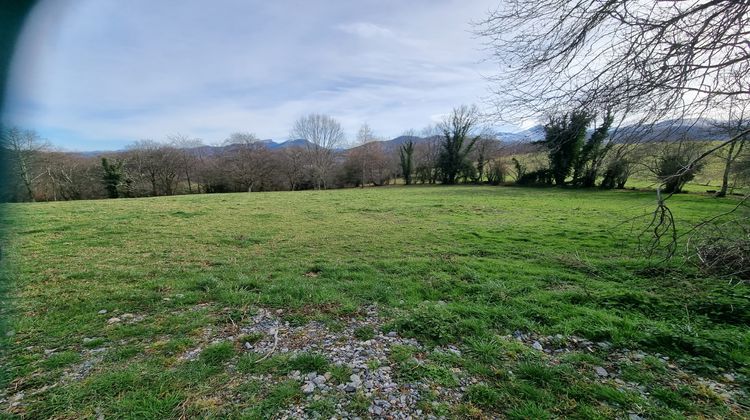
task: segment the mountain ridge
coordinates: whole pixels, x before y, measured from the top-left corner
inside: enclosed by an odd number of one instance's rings
[[[648,127],[636,125],[629,125],[612,129],[611,133],[615,142],[622,142],[635,137],[640,137],[645,142],[686,140],[692,141],[707,140],[718,140],[724,137],[713,121],[697,119],[693,120],[685,119],[683,120],[669,120],[656,123]],[[517,132],[496,132],[495,136],[498,141],[511,144],[520,144],[536,142],[544,139],[544,126],[540,124]],[[374,140],[374,142],[380,143],[386,152],[396,150],[408,140],[412,140],[417,144],[439,136],[422,137],[402,135],[388,140]],[[310,143],[304,139],[292,139],[279,142],[272,139],[264,139],[257,142],[263,144],[270,150],[276,150],[297,147],[305,148]],[[207,145],[190,148],[203,155],[215,155],[228,148],[236,147],[236,143],[223,145]],[[84,156],[99,156],[109,153],[118,153],[126,150],[69,152]],[[344,148],[339,148],[335,151],[355,150],[363,145],[357,145]],[[589,135],[593,130],[588,130]]]

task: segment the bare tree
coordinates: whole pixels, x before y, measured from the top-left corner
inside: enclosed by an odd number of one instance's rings
[[[375,186],[388,185],[396,172],[396,166],[395,153],[391,154],[387,154],[381,141],[374,141],[365,145],[364,150],[364,158],[368,161],[367,180]]]
[[[40,163],[43,152],[49,149],[49,144],[44,140],[33,130],[23,130],[17,127],[12,127],[2,132],[2,145],[7,151],[10,158],[12,168],[15,176],[21,183],[28,200],[35,201],[35,183],[40,177],[44,176],[47,171]]]
[[[305,150],[300,147],[287,147],[280,151],[277,156],[279,171],[286,180],[288,188],[293,191],[299,188],[305,181]]]
[[[485,133],[478,139],[474,148],[469,157],[476,163],[474,176],[471,182],[478,183],[483,181],[488,173],[488,171],[491,161],[497,158],[500,144],[498,139],[490,133]]]
[[[287,181],[288,188],[293,191],[300,187],[300,185],[305,181],[305,150],[300,147],[289,147],[282,150],[279,155],[279,169]]]
[[[714,105],[732,97],[749,100],[750,49],[747,45],[747,36],[750,30],[749,2],[732,0],[636,2],[624,0],[600,2],[577,0],[554,0],[542,2],[531,0],[508,0],[476,25],[476,29],[501,67],[503,73],[492,78],[499,114],[506,116],[536,116],[576,106],[588,109],[603,109],[612,103],[624,112],[636,112],[653,121],[669,116],[698,116]]]
[[[496,118],[509,119],[554,114],[571,106],[586,109],[610,109],[624,121],[629,119],[638,123],[640,133],[631,132],[629,137],[639,137],[652,128],[653,122],[674,117],[679,124],[694,124],[698,117],[711,116],[713,110],[729,101],[750,103],[750,49],[747,45],[747,37],[750,32],[750,3],[745,1],[717,0],[703,2],[663,1],[659,2],[556,0],[541,2],[530,0],[508,0],[476,25],[476,31],[501,67],[501,74],[492,78]],[[707,151],[709,155],[737,141],[742,136],[733,136],[713,150]]]
[[[717,123],[717,127],[722,131],[730,138],[747,131],[750,126],[750,115],[748,115],[748,104],[743,102],[737,103],[730,101],[726,120]],[[740,156],[744,148],[748,135],[746,134],[739,137],[737,142],[733,142],[729,144],[728,149],[721,153],[724,163],[724,168],[722,176],[722,184],[720,189],[716,194],[717,197],[724,197],[727,193],[729,183],[729,179],[734,163]]]
[[[572,107],[587,109],[612,109],[621,121],[632,120],[645,132],[651,130],[655,122],[669,118],[689,124],[697,118],[711,116],[712,111],[730,101],[750,103],[750,49],[748,45],[750,2],[731,0],[640,2],[624,0],[603,1],[567,0],[507,0],[477,25],[476,30],[501,68],[500,74],[491,79],[497,118],[510,120],[553,114]],[[693,157],[673,176],[679,178],[694,171],[706,158],[744,138],[750,131],[746,129]],[[659,196],[657,208],[647,230],[654,233],[657,244],[663,232],[673,232],[674,221],[663,197]],[[667,248],[675,249],[673,241]]]
[[[421,134],[423,140],[416,145],[415,150],[415,174],[418,181],[422,183],[428,183],[432,184],[436,183],[440,175],[438,160],[442,143],[438,128],[435,124],[422,129]]]
[[[243,191],[251,192],[255,189],[260,189],[272,169],[272,164],[269,151],[265,145],[259,141],[254,134],[246,133],[233,133],[225,143],[227,145],[223,159],[226,164],[225,169],[234,183],[238,184]]]
[[[223,145],[242,144],[248,144],[255,143],[259,141],[258,137],[254,133],[244,132],[234,132],[224,141]]]
[[[291,132],[291,137],[303,139],[307,140],[306,149],[308,161],[312,168],[315,185],[317,189],[325,189],[328,181],[328,178],[335,162],[335,149],[341,145],[345,140],[344,134],[340,124],[330,116],[318,114],[311,114],[297,120]]]
[[[100,183],[101,168],[99,164],[99,160],[93,157],[85,157],[73,153],[51,152],[44,159],[48,184],[47,190],[52,194],[51,200],[75,200],[89,198],[100,198],[104,196]]]
[[[354,152],[358,158],[359,164],[361,171],[360,186],[364,188],[366,181],[366,173],[368,161],[367,155],[372,146],[368,144],[376,140],[372,130],[368,124],[364,123],[360,128],[357,135],[357,143],[358,147]]]
[[[174,195],[179,173],[179,168],[176,148],[172,146],[163,144],[152,140],[140,140],[129,147],[132,165],[130,172],[135,174],[149,184],[151,195],[155,196],[160,195]]]
[[[178,133],[168,137],[169,142],[175,149],[177,162],[188,186],[188,192],[193,194],[194,169],[203,158],[201,151],[203,144],[202,140]]]

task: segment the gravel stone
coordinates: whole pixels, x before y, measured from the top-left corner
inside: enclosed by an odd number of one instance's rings
[[[313,380],[313,382],[317,385],[321,385],[325,384],[326,380],[326,377],[322,375],[317,375]]]
[[[310,382],[306,382],[302,387],[302,389],[303,393],[307,394],[311,394],[314,392],[315,388],[315,384],[314,384]]]

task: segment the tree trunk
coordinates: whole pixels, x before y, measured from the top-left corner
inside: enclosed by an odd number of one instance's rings
[[[729,150],[725,162],[725,166],[723,175],[722,180],[722,185],[720,191],[716,193],[716,197],[725,197],[728,189],[729,179],[729,175],[731,171],[731,166],[734,160],[738,157],[742,150],[744,144],[741,139],[739,145],[735,153],[735,147],[737,146],[737,142],[731,142]]]
[[[157,182],[155,177],[156,176],[152,174],[151,176],[152,194],[153,196],[157,196]]]
[[[30,201],[34,202],[35,200],[32,187],[32,182],[29,176],[28,169],[25,160],[23,160],[23,157],[20,157],[19,166],[23,182],[29,196]]]
[[[186,172],[186,178],[188,185],[189,193],[191,194],[193,193],[191,184],[191,180],[189,175],[190,174]]]

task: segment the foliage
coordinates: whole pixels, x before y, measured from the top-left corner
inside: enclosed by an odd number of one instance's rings
[[[680,193],[686,183],[692,180],[698,172],[700,172],[705,165],[705,161],[696,161],[696,157],[698,150],[696,146],[686,143],[681,143],[676,147],[668,147],[661,155],[656,158],[656,162],[652,170],[662,184],[664,193]]]
[[[411,140],[409,140],[399,148],[399,154],[402,174],[406,185],[410,185],[412,182],[413,162],[414,142]]]
[[[613,143],[604,144],[605,139],[608,137],[608,132],[615,118],[610,111],[607,111],[602,123],[599,127],[597,127],[589,138],[583,145],[574,166],[573,179],[573,184],[587,188],[594,187],[598,176],[599,168]]]
[[[104,170],[103,181],[109,198],[119,198],[119,189],[123,181],[124,175],[122,167],[124,162],[118,161],[112,165],[104,156],[101,160],[103,172]]]
[[[618,157],[611,160],[606,168],[600,187],[603,189],[623,189],[630,175],[632,163],[626,158],[622,157]]]
[[[548,169],[537,169],[537,170],[526,172],[519,178],[516,181],[517,184],[522,185],[551,185],[554,177],[552,171]]]
[[[469,387],[465,396],[466,400],[478,406],[491,409],[496,407],[502,402],[502,396],[494,389],[484,384],[477,384]]]
[[[452,113],[440,126],[443,136],[438,160],[438,164],[442,178],[443,184],[455,184],[460,174],[466,174],[467,167],[471,165],[466,158],[478,140],[479,136],[472,137],[472,131],[475,129],[478,122],[478,111],[476,107],[462,106],[454,109]]]
[[[491,185],[498,185],[502,184],[505,180],[507,169],[501,161],[495,161],[489,164],[490,167],[487,176],[487,182]]]
[[[295,356],[289,360],[289,369],[294,370],[298,370],[304,373],[315,372],[323,372],[328,368],[329,364],[328,360],[323,355],[315,353],[302,353]]]
[[[548,149],[549,168],[556,185],[561,186],[565,185],[567,177],[570,175],[579,159],[586,135],[586,131],[593,118],[588,112],[579,110],[560,116],[552,116],[549,121],[544,127],[545,133],[544,146]]]
[[[375,330],[370,326],[363,326],[357,328],[354,332],[354,336],[360,340],[365,341],[369,340],[375,337]]]
[[[525,175],[527,171],[527,167],[520,162],[516,157],[514,157],[510,160],[512,160],[514,171],[514,177],[517,182],[520,179]]]

